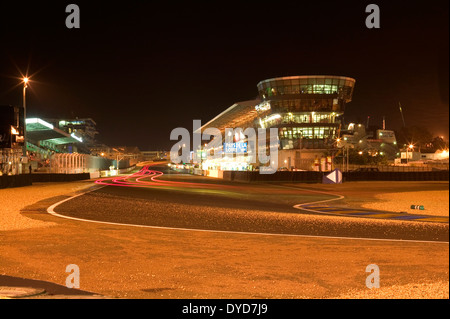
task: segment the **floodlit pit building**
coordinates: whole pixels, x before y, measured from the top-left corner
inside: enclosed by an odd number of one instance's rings
[[[222,134],[225,143],[225,128],[243,128],[266,129],[268,137],[270,128],[276,128],[278,132],[278,168],[291,170],[296,169],[310,170],[317,169],[317,162],[326,157],[330,149],[336,148],[336,139],[342,124],[341,120],[347,103],[351,102],[355,83],[355,79],[339,76],[291,76],[263,80],[257,84],[258,94],[257,99],[236,103],[201,127],[202,133],[207,128],[218,128]],[[220,150],[207,150],[202,144],[202,150],[194,150],[194,154],[198,153],[197,159],[203,169],[212,170],[253,170],[260,166],[259,159],[254,163],[249,163],[248,159],[247,146],[243,153],[222,156],[214,159],[207,159],[210,152],[224,152],[223,143]],[[237,133],[232,142],[244,144],[248,142],[247,137]]]

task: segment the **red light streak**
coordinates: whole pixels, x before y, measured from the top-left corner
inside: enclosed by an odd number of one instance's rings
[[[158,178],[165,174],[162,172],[150,169],[150,165],[143,167],[139,172],[131,174],[126,176],[120,177],[111,177],[107,178],[99,179],[95,182],[97,184],[111,186],[138,187],[150,187],[171,186],[186,187],[217,188],[229,188],[233,186],[225,185],[213,184],[201,183],[183,182],[175,181],[159,180]],[[151,180],[143,180],[149,178]]]

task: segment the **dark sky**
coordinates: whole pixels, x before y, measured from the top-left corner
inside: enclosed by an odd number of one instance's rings
[[[353,100],[346,109],[346,120],[364,120],[370,115],[370,124],[380,124],[384,114],[388,129],[398,129],[402,124],[398,103],[402,103],[406,125],[425,125],[436,135],[449,136],[448,71],[449,48],[448,21],[448,0],[407,1],[255,1],[124,1],[119,5],[108,1],[73,2],[57,1],[17,2],[13,5],[0,2],[0,104],[21,104],[21,86],[14,87],[18,82],[19,70],[33,74],[27,101],[29,116],[50,117],[90,117],[97,121],[100,141],[110,145],[135,145],[142,149],[169,149],[175,142],[169,139],[170,131],[178,126],[192,130],[192,119],[200,119],[205,123],[235,102],[256,98],[257,93],[256,83],[267,78],[296,75],[336,75],[354,77],[356,82]],[[371,3],[379,4],[381,12],[381,29],[367,29],[365,7]],[[79,4],[81,14],[81,29],[67,29],[65,7],[71,3]]]

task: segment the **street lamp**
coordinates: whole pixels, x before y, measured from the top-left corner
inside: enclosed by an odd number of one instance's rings
[[[409,144],[408,148],[406,148],[406,162],[408,165],[408,149],[411,149],[411,152],[413,152],[414,145],[413,144]]]
[[[29,81],[29,79],[28,77],[24,77],[23,80],[23,101],[24,119],[24,141],[23,152],[23,156],[27,156],[26,151],[27,147],[26,128],[26,90],[28,86],[27,85]]]
[[[349,147],[348,143],[346,143],[343,145],[341,145],[341,142],[342,141],[340,137],[339,136],[336,140],[336,147],[337,145],[338,149],[340,144],[343,152],[342,153],[342,171],[348,171],[349,167]],[[345,163],[345,159],[346,161],[346,166]]]

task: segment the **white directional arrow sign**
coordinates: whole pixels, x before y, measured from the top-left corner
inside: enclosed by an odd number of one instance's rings
[[[333,184],[342,183],[342,173],[340,170],[336,169],[335,170],[328,174],[323,177],[323,183],[328,184]]]

